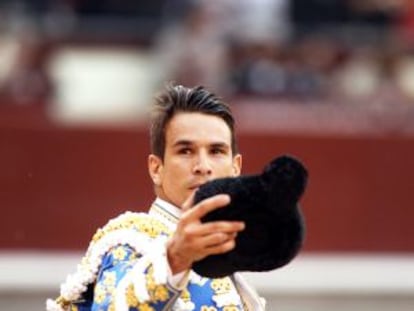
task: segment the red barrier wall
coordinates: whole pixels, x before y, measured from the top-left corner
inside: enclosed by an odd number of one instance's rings
[[[84,249],[95,229],[105,223],[107,219],[125,210],[146,210],[153,198],[152,191],[146,168],[146,159],[148,151],[148,141],[146,128],[113,129],[67,128],[45,125],[41,122],[24,127],[11,125],[4,121],[0,128],[0,199],[2,216],[0,220],[0,249]],[[251,132],[242,130],[239,135],[240,145],[244,158],[244,173],[255,173],[276,154],[289,153],[297,156],[307,165],[310,173],[310,183],[302,203],[307,223],[306,251],[329,251],[414,252],[414,211],[412,200],[414,189],[414,137],[341,137],[310,135],[285,135],[269,132]]]

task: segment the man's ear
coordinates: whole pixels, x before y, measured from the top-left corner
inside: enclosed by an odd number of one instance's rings
[[[155,186],[160,186],[162,181],[162,176],[163,166],[162,159],[161,159],[157,156],[151,153],[148,157],[148,168],[149,174]]]
[[[242,155],[240,154],[236,154],[233,158],[233,176],[235,177],[240,175],[241,174],[242,164]]]

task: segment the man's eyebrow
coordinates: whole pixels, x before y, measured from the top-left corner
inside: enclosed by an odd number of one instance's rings
[[[193,143],[192,141],[188,140],[183,139],[185,140],[180,140],[176,141],[173,145],[173,147],[188,146],[192,145]]]
[[[185,139],[181,139],[183,140],[177,140],[173,145],[173,147],[179,147],[186,146],[190,146],[195,144],[193,141]],[[209,144],[210,147],[217,148],[230,148],[230,145],[225,142],[213,142]]]
[[[229,148],[230,146],[230,145],[224,142],[217,142],[210,144],[211,147],[216,148]]]

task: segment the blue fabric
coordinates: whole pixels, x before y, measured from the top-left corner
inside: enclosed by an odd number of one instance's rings
[[[228,277],[220,279],[210,279],[199,277],[190,280],[186,288],[182,291],[178,291],[167,284],[155,285],[152,281],[152,272],[150,267],[146,270],[147,285],[147,289],[152,300],[141,304],[136,298],[134,294],[132,284],[127,290],[125,294],[129,310],[148,311],[172,310],[171,306],[175,303],[179,295],[181,295],[181,304],[186,305],[185,310],[218,311],[237,311],[242,310],[240,304],[231,303],[219,306],[212,297],[218,297],[232,293],[234,296],[236,290],[233,283]],[[74,304],[71,310],[86,311],[94,311],[115,310],[114,299],[116,289],[120,281],[140,259],[140,255],[135,252],[129,245],[120,245],[110,250],[103,258],[101,267],[95,284],[85,295],[84,300]]]

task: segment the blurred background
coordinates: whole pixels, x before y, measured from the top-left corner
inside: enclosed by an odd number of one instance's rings
[[[294,155],[306,164],[310,173],[310,183],[301,204],[308,228],[303,252],[288,266],[269,273],[246,275],[268,302],[268,310],[290,311],[303,310],[412,310],[414,303],[414,212],[412,200],[414,187],[414,2],[409,0],[158,0],[145,1],[119,0],[0,0],[0,249],[0,310],[43,310],[45,298],[58,296],[59,285],[74,269],[95,230],[109,219],[126,210],[146,211],[153,199],[151,183],[147,176],[146,157],[149,151],[148,134],[148,107],[155,93],[169,81],[189,86],[201,84],[216,92],[230,104],[238,120],[238,132],[246,174],[258,172],[273,157],[286,153]]]

